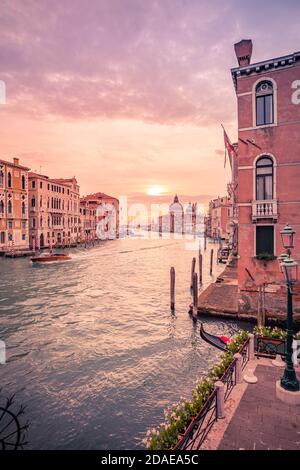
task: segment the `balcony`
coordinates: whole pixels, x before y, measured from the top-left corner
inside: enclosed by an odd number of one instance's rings
[[[252,201],[252,221],[255,222],[258,220],[263,219],[271,219],[274,221],[276,221],[278,217],[277,208],[277,200],[254,200],[256,201]]]

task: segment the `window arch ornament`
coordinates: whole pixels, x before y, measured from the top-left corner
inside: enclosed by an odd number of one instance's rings
[[[273,199],[274,195],[274,163],[272,158],[267,155],[262,155],[256,162],[256,200],[269,200]]]
[[[269,126],[273,126],[277,124],[277,84],[273,79],[268,77],[264,77],[256,81],[253,85],[252,92],[253,114],[253,127]]]
[[[255,93],[256,109],[256,125],[258,126],[272,124],[274,123],[274,105],[273,86],[271,82],[267,80],[265,80],[258,83],[256,87]]]

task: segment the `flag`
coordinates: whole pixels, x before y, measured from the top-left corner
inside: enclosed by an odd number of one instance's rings
[[[233,159],[236,154],[235,148],[234,147],[231,143],[227,134],[222,124],[221,125],[223,129],[224,135],[225,154],[224,157],[224,169],[226,165],[226,161],[227,153],[228,153],[229,162],[232,169],[232,163]]]

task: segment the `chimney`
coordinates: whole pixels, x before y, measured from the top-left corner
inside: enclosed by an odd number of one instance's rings
[[[234,45],[236,56],[240,67],[246,66],[250,64],[250,62],[252,54],[252,40],[250,39],[244,40],[246,39],[244,39]]]
[[[19,158],[15,157],[13,159],[13,164],[15,165],[19,165]]]

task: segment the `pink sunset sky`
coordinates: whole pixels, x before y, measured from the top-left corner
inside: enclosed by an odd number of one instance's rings
[[[116,196],[125,195],[140,201],[155,198],[147,195],[148,190],[158,185],[157,192],[165,192],[168,200],[177,192],[185,200],[197,200],[205,203],[212,197],[225,194],[230,168],[223,169],[224,155],[223,135],[220,123],[224,125],[233,142],[236,138],[236,100],[229,68],[236,66],[233,44],[243,38],[252,38],[254,45],[252,63],[300,50],[299,20],[300,16],[300,0],[247,1],[181,0],[0,0],[0,79],[6,83],[7,103],[0,105],[0,125],[1,158],[9,160],[18,155],[22,164],[53,177],[78,177],[82,194],[100,191]]]

